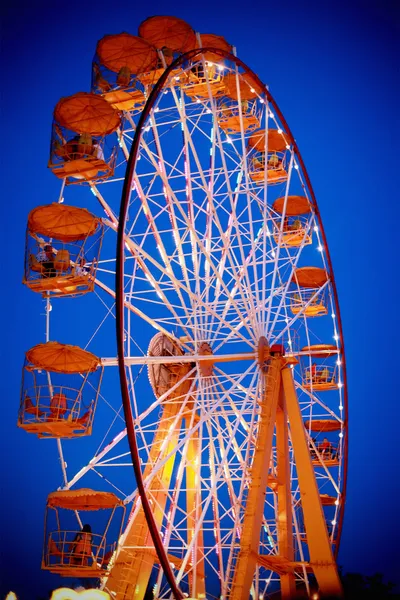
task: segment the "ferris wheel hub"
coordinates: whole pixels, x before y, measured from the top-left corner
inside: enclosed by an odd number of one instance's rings
[[[268,368],[268,362],[270,359],[270,347],[268,341],[265,336],[261,336],[258,343],[258,364],[262,372],[266,372]]]
[[[212,358],[208,360],[201,360],[199,363],[199,370],[200,374],[204,377],[211,377],[213,373],[214,363],[215,362]],[[199,347],[198,352],[199,355],[214,355],[211,346],[206,342],[202,342]]]

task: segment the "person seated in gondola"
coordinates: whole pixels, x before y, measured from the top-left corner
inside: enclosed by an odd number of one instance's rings
[[[242,100],[241,101],[242,114],[247,115],[249,111],[249,101],[246,99]]]
[[[268,158],[268,167],[273,169],[277,169],[278,168],[280,164],[280,160],[277,154],[276,153],[272,153]]]
[[[329,375],[329,371],[327,367],[323,367],[323,368],[319,370],[318,375],[318,381],[321,383],[327,383],[328,381]]]
[[[319,450],[322,457],[328,459],[330,459],[332,454],[332,445],[330,441],[325,437],[322,442],[319,446]]]
[[[252,161],[252,165],[255,170],[260,170],[264,168],[265,164],[265,153],[262,152],[257,155],[258,156],[253,157]]]
[[[67,161],[78,160],[94,154],[95,150],[92,139],[91,135],[87,133],[84,133],[75,135],[71,140],[66,143],[64,147],[63,158]]]
[[[76,276],[86,276],[90,273],[90,268],[86,266],[86,259],[82,257],[76,265],[75,268],[75,272]]]
[[[56,276],[56,271],[54,265],[54,260],[56,256],[52,247],[50,244],[46,244],[40,250],[36,256],[36,261],[41,264],[43,278],[54,277]]]
[[[300,229],[301,229],[301,223],[299,219],[296,219],[290,224],[289,229],[292,231],[296,231]]]
[[[317,371],[317,367],[315,363],[312,363],[311,367],[306,369],[306,379],[309,380],[311,379],[311,382],[314,383],[316,382]]]
[[[90,524],[85,524],[80,532],[76,534],[70,548],[70,564],[77,566],[88,566],[89,559],[92,554],[92,533]]]
[[[57,421],[62,419],[65,414],[67,410],[67,399],[64,393],[56,393],[51,397],[50,404],[50,412],[49,416],[47,420],[50,421]]]

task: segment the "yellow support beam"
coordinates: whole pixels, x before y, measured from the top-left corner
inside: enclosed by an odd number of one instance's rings
[[[308,442],[295,388],[291,369],[287,367],[282,370],[282,380],[290,426],[291,437],[299,484],[301,501],[311,565],[319,586],[321,596],[340,598],[344,596],[336,564],[333,556],[314,470],[310,456]]]
[[[236,561],[231,590],[229,600],[248,600],[258,560],[262,520],[263,515],[273,437],[278,400],[280,395],[281,379],[280,371],[284,360],[280,357],[271,357],[266,376],[260,369],[260,376],[263,376],[263,392],[260,401],[261,412],[259,418],[259,425],[252,466],[249,475],[250,480],[245,511],[243,518],[239,553]]]
[[[106,589],[112,593],[113,600],[143,600],[154,564],[158,561],[144,514],[144,509],[140,508],[130,528],[123,545],[117,557],[106,585]],[[174,429],[166,447],[162,449],[163,442],[169,434],[175,418],[182,404],[176,400],[164,405],[163,413],[153,440],[149,456],[149,461],[144,471],[143,478],[146,479],[156,463],[162,459],[160,452],[165,456],[172,452],[178,443],[181,420]],[[171,489],[171,480],[176,454],[171,456],[150,483],[148,494],[153,510],[157,526],[161,529],[167,498],[167,490]],[[132,512],[137,508],[135,503]]]
[[[277,410],[276,423],[277,476],[277,518],[278,540],[279,556],[286,561],[290,562],[294,562],[293,529],[293,521],[291,497],[291,478],[290,473],[288,427],[287,420],[287,411],[285,398],[282,389],[281,391]],[[289,600],[295,597],[296,593],[295,578],[293,569],[289,569],[280,575],[281,587],[281,596],[282,600]]]
[[[192,436],[188,442],[186,470],[187,530],[187,541],[188,545],[192,542],[194,531],[199,519],[201,512],[201,501],[200,478],[198,475],[200,471],[201,461],[201,450],[199,438],[199,431],[197,430]],[[206,597],[205,588],[204,545],[203,540],[203,529],[201,528],[194,543],[192,558],[190,562],[191,570],[189,574],[189,581],[190,597],[201,599]],[[188,417],[185,422],[189,423],[190,419]]]

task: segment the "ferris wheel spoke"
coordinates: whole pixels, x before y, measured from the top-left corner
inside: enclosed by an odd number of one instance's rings
[[[288,177],[285,190],[285,196],[284,205],[282,213],[281,229],[279,233],[278,243],[274,252],[274,262],[271,285],[271,293],[274,289],[277,275],[279,273],[279,269],[278,265],[281,248],[282,240],[282,232],[283,224],[286,213],[286,208],[287,198],[289,193],[293,163],[293,152],[291,154],[288,171]],[[268,333],[271,314],[268,310],[265,327],[265,332]],[[277,315],[275,316],[274,325],[278,317],[279,311],[277,311]],[[290,282],[291,277],[289,277]]]
[[[241,239],[239,222],[236,217],[236,206],[233,200],[233,194],[228,173],[225,153],[221,137],[220,129],[217,126],[216,133],[217,145],[219,149],[224,171],[230,205],[234,221],[240,253],[240,263],[245,268],[246,262]],[[252,214],[250,200],[248,195],[246,192],[248,217],[248,225],[252,247],[255,249],[254,241],[255,242],[252,219]],[[255,286],[255,301],[257,305],[259,301],[259,295],[257,269],[253,260],[252,264],[253,268],[253,279]],[[253,312],[255,308],[252,293],[250,295],[251,306],[247,308]],[[241,160],[240,165],[240,173],[242,176],[244,166],[246,163],[246,158]],[[246,268],[245,271],[246,276],[245,278],[248,288],[251,289],[251,284]],[[240,287],[241,294],[243,299],[243,289]],[[214,117],[216,120],[216,116],[214,112]],[[252,257],[256,254],[250,254]],[[232,261],[230,261],[231,266],[232,268]]]
[[[310,298],[301,308],[297,314],[288,322],[286,326],[271,339],[271,345],[276,343],[287,331],[291,329],[296,322],[299,318],[304,318],[306,309],[320,296],[322,297],[324,290],[329,286],[330,280],[328,279]]]
[[[168,181],[162,173],[157,165],[154,165],[161,177],[166,188],[168,188],[175,206],[180,214],[183,222],[190,232],[191,238],[195,241],[206,261],[207,261],[219,282],[225,293],[227,298],[228,298],[234,307],[238,316],[241,317],[241,311],[232,297],[216,267],[214,265],[209,252],[207,252],[205,247],[198,235],[196,230],[190,220],[186,215],[179,201],[174,194],[173,194]],[[250,328],[246,327],[250,336],[254,336]],[[194,299],[198,299],[198,295],[194,295]],[[201,302],[202,306],[207,306],[202,302]]]
[[[227,189],[227,196],[230,198],[231,208],[233,203],[232,192],[230,185],[230,179],[226,164],[223,147],[221,143],[215,144],[215,134],[211,136],[211,169],[208,183],[207,178],[203,170],[197,150],[187,126],[187,119],[184,111],[185,103],[179,106],[177,97],[175,96],[182,119],[182,126],[184,137],[184,144],[186,156],[187,185],[191,186],[191,162],[188,155],[190,149],[197,169],[197,172],[200,176],[203,190],[208,203],[207,213],[212,212],[213,221],[217,228],[219,234],[224,242],[223,252],[225,257],[229,256],[231,268],[233,269],[237,266],[230,257],[230,247],[222,226],[218,218],[218,213],[215,209],[213,198],[212,190],[215,184],[214,179],[213,168],[217,146],[219,148],[223,163],[224,184]],[[221,269],[217,271],[214,269],[214,277],[217,278],[219,286],[223,286],[223,281],[219,276]],[[208,254],[204,265],[208,270],[211,265]],[[206,234],[206,252],[211,248]],[[241,289],[242,301],[246,306],[246,300]],[[188,191],[190,198],[192,196],[190,187]],[[216,293],[216,302],[219,296]],[[219,130],[215,128],[218,136]],[[193,228],[190,233],[193,235]],[[230,298],[227,299],[231,302]]]
[[[204,506],[197,522],[193,537],[189,545],[186,556],[183,562],[176,579],[178,583],[182,578],[183,572],[191,553],[195,540],[202,525],[207,511],[213,495],[209,493],[204,503]],[[216,476],[216,480],[215,484],[217,484],[228,461],[228,455],[233,442],[232,437],[225,448],[225,450],[222,454]],[[238,419],[234,426],[234,434],[236,434],[237,429],[239,426],[239,421]],[[220,404],[223,399],[225,399],[224,396],[215,402],[214,407]],[[241,412],[244,410],[242,406]]]
[[[292,280],[292,276],[296,268],[298,263],[301,256],[302,251],[304,247],[306,238],[311,228],[314,221],[314,215],[309,220],[302,243],[299,247],[297,253],[293,257],[289,255],[289,260],[291,267],[291,272],[287,278],[286,284],[283,286],[283,290],[280,302],[277,309],[271,326],[269,332],[267,327],[267,334],[270,335],[273,333],[278,320],[281,315],[282,309],[287,310],[286,302],[290,284]],[[304,314],[305,310],[309,305],[308,303],[307,306],[303,306],[299,313],[300,316]],[[292,321],[292,325],[293,323],[296,321]]]

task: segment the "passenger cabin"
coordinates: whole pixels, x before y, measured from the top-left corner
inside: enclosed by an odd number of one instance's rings
[[[155,16],[147,19],[140,24],[138,31],[139,36],[158,50],[158,60],[155,66],[146,72],[139,75],[138,78],[145,87],[155,85],[167,67],[181,54],[186,52],[196,47],[196,37],[195,33],[188,23],[178,18],[170,16]],[[172,71],[169,79],[171,83],[179,82],[183,73],[182,67]]]
[[[251,77],[248,73],[241,74],[229,73],[224,77],[225,92],[223,97],[217,101],[218,117],[218,125],[228,134],[234,135],[238,133],[242,130],[248,133],[252,132],[259,128],[262,110],[261,109],[262,104],[258,102],[259,96],[264,92]]]
[[[286,181],[288,177],[286,169],[286,155],[288,143],[285,138],[285,134],[276,129],[268,129],[267,157],[266,154],[266,139],[265,130],[259,130],[252,134],[248,141],[248,168],[250,177],[256,184],[263,184],[266,176],[269,185],[281,183]]]
[[[310,421],[305,421],[304,425],[307,430],[312,432],[321,433],[327,432],[340,431],[342,427],[342,423],[336,419],[313,419]]]
[[[328,311],[327,304],[326,284],[329,278],[325,269],[314,267],[302,267],[296,269],[292,279],[290,291],[290,307],[293,314],[299,314],[300,312],[306,316],[311,317],[326,315]]]
[[[55,342],[49,342],[35,346],[27,351],[22,375],[21,398],[18,419],[18,426],[30,433],[47,438],[68,438],[79,437],[91,434],[93,422],[103,371],[100,359],[93,354],[76,346],[68,345]]]
[[[179,384],[180,380],[184,378],[193,368],[194,364],[179,362],[159,364],[149,364],[148,369],[149,380],[154,393],[157,398],[166,395],[166,402],[174,400],[178,398],[182,399],[189,392],[192,381],[192,377]],[[148,350],[148,356],[158,356],[162,357],[183,356],[184,352],[178,343],[162,333],[158,333],[151,339]]]
[[[303,347],[301,350],[302,355],[300,360],[302,375],[302,384],[305,389],[308,389],[321,391],[334,389],[338,388],[338,367],[337,363],[338,349],[335,345],[319,344]]]
[[[192,98],[204,98],[220,96],[226,92],[225,80],[223,70],[225,65],[223,55],[209,51],[196,57],[191,63],[191,67],[185,74],[184,82],[182,88],[186,95]],[[231,52],[232,49],[228,42],[221,36],[210,34],[201,34],[199,40],[196,44],[195,48],[211,48],[225,52]]]
[[[93,290],[104,230],[102,221],[85,209],[57,203],[40,206],[31,211],[28,218],[25,255],[25,266],[23,283],[33,291],[54,297],[78,296]]]
[[[113,175],[114,171],[117,152],[116,142],[111,148],[105,142],[107,137],[118,129],[121,125],[121,116],[106,100],[97,94],[89,93],[78,93],[74,95],[63,98],[59,101],[54,110],[49,167],[58,178],[65,179],[67,184],[103,180]]]
[[[281,245],[295,247],[311,244],[312,240],[310,230],[311,206],[308,200],[305,196],[290,196],[287,197],[285,204],[285,197],[278,198],[273,204],[272,208],[277,216],[273,216],[274,232],[274,240],[278,243],[280,239]]]
[[[61,490],[49,494],[46,507],[44,528],[45,532],[42,562],[42,569],[47,570],[65,577],[92,578],[97,578],[105,575],[113,558],[120,535],[125,514],[124,502],[111,492],[102,492],[84,488],[75,490]],[[76,515],[78,511],[83,523],[81,527]]]
[[[92,91],[100,95],[115,109],[119,111],[127,111],[133,113],[140,112],[143,108],[146,100],[142,83],[138,80],[138,75],[154,70],[158,62],[158,55],[156,49],[147,41],[139,37],[124,32],[116,35],[106,35],[98,42],[92,70]]]
[[[310,449],[312,465],[316,467],[335,467],[339,466],[339,444],[334,444],[325,438],[316,444],[316,450]]]

